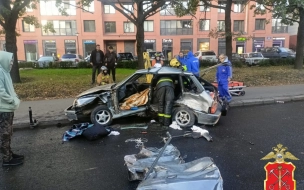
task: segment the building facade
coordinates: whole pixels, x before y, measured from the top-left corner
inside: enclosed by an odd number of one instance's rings
[[[28,14],[36,16],[43,26],[51,24],[55,31],[51,32],[27,24],[20,18],[17,25],[17,30],[21,35],[17,38],[18,56],[19,60],[33,61],[38,59],[41,55],[56,55],[60,58],[63,54],[70,53],[75,53],[86,56],[94,49],[96,44],[100,44],[104,51],[108,46],[112,45],[117,52],[131,52],[136,54],[136,27],[125,17],[111,6],[96,0],[90,6],[83,9],[76,9],[76,0],[69,0],[64,5],[69,16],[62,16],[59,12],[55,5],[56,0],[49,0],[45,1],[41,1],[36,10],[27,10]],[[225,38],[217,38],[209,37],[210,31],[220,32],[224,30],[225,24],[225,14],[224,9],[218,9],[200,6],[195,16],[176,17],[173,8],[168,7],[146,20],[144,24],[145,33],[144,48],[148,50],[162,51],[168,56],[175,55],[182,51],[186,52],[190,50],[195,52],[199,50],[213,50],[218,54],[225,53]],[[281,47],[289,47],[289,41],[288,26],[281,24],[279,19],[273,19],[271,12],[264,15],[254,15],[254,11],[249,8],[256,2],[250,2],[246,6],[237,4],[233,4],[232,9],[232,30],[240,35],[234,37],[233,44],[233,52],[239,53],[257,51],[264,47],[280,46]],[[0,49],[5,49],[5,43],[3,35],[0,39]],[[125,7],[132,11],[132,5],[124,4]]]

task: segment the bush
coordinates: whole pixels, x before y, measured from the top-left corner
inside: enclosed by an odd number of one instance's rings
[[[295,59],[293,58],[281,58],[279,59],[268,59],[262,60],[262,61],[258,63],[258,65],[263,67],[274,66],[278,66],[293,65],[295,64]]]
[[[19,66],[19,68],[34,68],[35,64],[34,66],[34,62],[22,62],[18,64]]]
[[[232,67],[235,67],[240,68],[245,66],[246,64],[244,62],[240,61],[233,61],[232,63]]]
[[[77,67],[80,68],[90,68],[91,67],[90,63],[83,61],[84,62],[79,62]]]
[[[209,67],[213,66],[217,64],[217,62],[206,60],[199,60],[200,66],[201,67]]]
[[[118,61],[116,68],[122,68],[137,69],[138,67],[138,61],[120,61],[119,63]]]

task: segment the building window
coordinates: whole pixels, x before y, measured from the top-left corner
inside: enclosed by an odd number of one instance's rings
[[[235,20],[234,23],[233,27],[233,31],[238,32],[243,32],[244,30],[244,21],[242,20]]]
[[[174,6],[173,8],[170,4],[170,2],[166,2],[166,5],[163,6],[160,12],[160,15],[164,16],[169,15],[170,16],[171,15],[175,15]]]
[[[124,33],[134,33],[135,32],[134,28],[135,28],[133,23],[131,22],[124,22]]]
[[[223,20],[219,20],[221,21],[217,21],[217,30],[221,32],[224,31],[225,31],[225,21]]]
[[[89,12],[94,12],[94,2],[95,1],[91,2],[89,6],[84,6],[83,8],[85,13],[86,12],[88,11]]]
[[[244,5],[242,4],[234,4],[234,11],[235,13],[239,13],[243,12],[244,8]]]
[[[220,3],[217,5],[224,8],[219,8],[218,11],[220,13],[225,13],[225,10],[226,4]]]
[[[160,35],[193,35],[192,21],[190,20],[161,20],[160,23]]]
[[[206,6],[203,1],[200,1],[199,6],[200,6],[200,10],[201,12],[210,11],[210,7]]]
[[[200,31],[206,31],[210,30],[210,20],[205,20],[201,19],[200,22]]]
[[[153,6],[150,5],[153,5],[149,2],[151,1],[144,1],[143,4],[143,10],[144,12],[148,10]]]
[[[105,22],[105,33],[116,33],[116,22]]]
[[[125,13],[131,13],[129,12],[133,13],[133,5],[129,4],[123,4],[123,9]]]
[[[35,32],[35,26],[30,24],[25,23],[25,21],[22,21],[23,31],[24,32]]]
[[[255,30],[265,30],[265,26],[266,20],[264,19],[256,19],[255,22]]]
[[[40,14],[43,15],[61,15],[61,14],[56,6],[56,0],[52,0],[48,1],[41,1],[39,2],[40,6]],[[69,15],[76,15],[76,4],[75,0],[64,0],[60,6],[64,8],[65,8],[65,12]]]
[[[84,20],[84,32],[95,32],[95,20]]]
[[[265,9],[264,5],[257,3],[256,4],[256,8],[261,10],[265,10]]]
[[[107,14],[115,14],[115,8],[111,5],[104,5],[104,13]]]
[[[74,20],[65,21],[61,20],[53,20],[49,21],[45,20],[42,20],[42,26],[46,25],[48,23],[52,24],[55,31],[55,33],[53,33],[49,31],[44,31],[43,27],[42,30],[42,35],[58,35],[67,36],[65,35],[74,36],[77,32],[76,21]]]
[[[288,26],[282,23],[281,24],[281,19],[272,19],[272,33],[288,33]]]
[[[153,32],[154,30],[154,21],[144,21],[144,31],[147,32]]]

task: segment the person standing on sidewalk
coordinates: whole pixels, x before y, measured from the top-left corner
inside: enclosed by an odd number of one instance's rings
[[[100,69],[103,65],[104,57],[104,53],[101,49],[100,51],[100,46],[98,43],[96,46],[96,49],[92,51],[90,58],[90,63],[92,66],[92,83],[90,84],[94,84],[95,83],[95,79],[96,75],[98,75],[100,73]]]
[[[3,162],[2,166],[14,166],[19,165],[23,163],[24,156],[20,155],[14,154],[11,149],[11,141],[13,130],[13,123],[14,111],[19,107],[20,101],[17,96],[15,92],[10,74],[11,69],[13,64],[13,53],[5,52],[0,50],[0,131],[1,151],[3,154]]]
[[[110,51],[106,53],[105,58],[105,65],[108,69],[108,73],[111,75],[112,74],[113,81],[115,84],[116,80],[115,76],[116,72],[117,58],[117,57],[116,53],[113,51],[113,47],[111,46],[109,46],[108,50]]]
[[[222,54],[219,57],[220,62],[224,64],[222,65],[217,67],[216,78],[216,80],[218,84],[219,95],[221,99],[224,99],[228,101],[226,102],[230,102],[231,100],[231,96],[229,92],[229,83],[232,77],[231,64],[226,55]]]

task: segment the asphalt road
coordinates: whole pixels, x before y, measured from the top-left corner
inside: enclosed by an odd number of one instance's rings
[[[15,132],[12,146],[16,153],[20,153],[26,156],[24,165],[13,168],[0,169],[0,190],[75,190],[81,189],[90,190],[129,190],[137,188],[137,183],[128,181],[123,159],[124,155],[138,152],[133,142],[125,143],[125,139],[144,137],[148,139],[146,146],[159,147],[163,145],[160,137],[165,133],[148,130],[148,134],[140,134],[140,129],[122,130],[120,136],[111,136],[95,141],[88,141],[81,137],[62,144],[61,138],[63,133],[70,127],[53,128],[26,130],[19,130]],[[288,147],[290,152],[301,160],[291,161],[296,165],[295,176],[298,190],[304,190],[304,156],[303,137],[304,129],[303,122],[304,102],[280,104],[262,106],[232,108],[227,117],[222,117],[219,123],[214,127],[207,127],[215,142],[208,142],[204,139],[178,138],[172,140],[172,144],[178,147],[182,155],[187,155],[184,161],[190,161],[202,157],[212,157],[219,168],[223,177],[225,190],[262,190],[265,177],[264,167],[267,161],[259,160],[269,153],[273,147],[280,143]],[[131,120],[127,119],[118,121],[123,125]],[[139,118],[132,118],[133,122]]]

